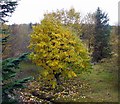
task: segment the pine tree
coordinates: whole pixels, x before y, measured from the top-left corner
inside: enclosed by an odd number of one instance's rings
[[[102,12],[99,7],[98,8],[95,14],[95,26],[94,41],[94,46],[93,57],[93,61],[97,62],[104,58],[108,58],[106,57],[110,56],[111,51],[110,50],[109,37],[110,39],[110,27],[108,21],[109,21],[108,16],[108,15]]]
[[[18,1],[5,0],[1,0],[0,3],[0,10],[1,8],[0,15],[0,21],[4,23],[8,21],[4,18],[11,16],[11,15],[15,10],[16,6],[18,5],[17,2]]]
[[[2,104],[15,104],[13,103],[17,104],[18,102],[15,96],[14,90],[18,88],[23,88],[26,86],[22,85],[27,82],[27,81],[31,79],[31,77],[26,78],[19,80],[17,79],[15,80],[16,75],[18,71],[16,70],[19,69],[19,63],[27,58],[28,57],[26,57],[28,53],[26,53],[17,58],[14,58],[0,59],[0,64],[2,67],[0,71],[1,74],[2,72],[2,75],[0,75],[0,82],[2,86],[2,93],[0,92],[2,95]],[[1,0],[0,3],[0,9],[1,7],[0,16],[0,23],[1,21],[0,28],[0,45],[2,46],[2,50],[0,46],[1,54],[2,55],[4,54],[2,53],[6,50],[7,42],[7,41],[10,35],[9,36],[9,32],[10,34],[8,26],[4,23],[8,21],[5,18],[11,15],[11,13],[13,13],[16,7],[17,3],[17,1],[3,0]]]
[[[17,58],[8,58],[4,60],[3,59],[2,66],[2,104],[14,104],[14,103],[16,104],[18,102],[15,95],[14,90],[20,88],[25,88],[24,83],[25,83],[32,79],[32,77],[30,77],[24,78],[20,80],[16,79],[15,81],[15,77],[18,71],[17,69],[19,69],[19,64],[20,62],[26,60],[27,58],[25,57],[29,54],[27,53],[24,54]]]
[[[3,47],[1,48],[0,49],[2,53],[1,52],[2,56],[5,51],[7,47],[8,49],[8,45],[6,44],[8,40],[9,36],[9,29],[7,25],[4,23],[8,22],[6,19],[6,17],[12,16],[11,15],[15,10],[16,6],[18,5],[17,2],[18,1],[5,0],[1,0],[0,3],[0,45]]]
[[[0,44],[2,47],[0,51],[2,52],[0,53],[1,55],[2,60],[3,59],[7,58],[7,54],[9,51],[10,45],[8,44],[8,40],[10,35],[8,34],[10,33],[8,25],[4,24],[1,25],[0,34]]]

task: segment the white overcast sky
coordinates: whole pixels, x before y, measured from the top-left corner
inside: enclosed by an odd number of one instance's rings
[[[109,23],[113,25],[116,24],[117,24],[118,18],[118,4],[119,0],[20,0],[18,5],[15,11],[9,19],[9,24],[14,24],[14,23],[18,24],[27,23],[33,22],[31,23],[41,22],[39,21],[43,18],[43,14],[48,11],[49,12],[54,11],[58,9],[70,9],[71,7],[75,8],[75,10],[80,12],[82,17],[86,15],[86,14],[90,12],[92,13],[96,11],[97,7],[100,7],[104,12],[108,13],[108,14],[110,21]]]

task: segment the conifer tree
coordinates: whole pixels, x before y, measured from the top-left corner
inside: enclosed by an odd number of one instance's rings
[[[93,61],[97,62],[104,58],[108,58],[106,57],[110,56],[111,51],[110,50],[109,37],[110,39],[110,27],[108,21],[109,21],[108,16],[107,14],[102,12],[99,7],[98,8],[95,14],[95,26],[94,41],[94,46],[93,57]]]
[[[5,0],[1,0],[0,3],[0,10],[1,8],[0,13],[0,21],[4,23],[5,22],[6,22],[8,21],[4,18],[11,16],[11,15],[15,10],[16,6],[18,5],[17,2],[18,1]]]
[[[19,69],[19,63],[22,61],[26,60],[28,58],[26,57],[28,53],[24,53],[26,54],[22,54],[20,57],[16,58],[8,58],[3,60],[2,63],[2,104],[14,104],[18,103],[18,100],[16,98],[16,94],[15,96],[14,90],[20,88],[25,88],[24,83],[28,82],[31,78],[32,80],[32,77],[29,77],[21,79],[18,80],[18,79],[15,80],[16,75],[18,71],[17,69]]]
[[[6,19],[6,17],[12,16],[11,15],[15,10],[16,6],[18,5],[17,2],[18,1],[5,0],[1,0],[0,3],[0,44],[2,47],[0,49],[2,53],[1,53],[3,56],[3,51],[4,53],[7,47],[7,44],[6,44],[9,37],[9,29],[7,25],[4,23],[8,22]]]
[[[3,74],[1,75],[0,76],[0,82],[2,86],[2,93],[0,91],[0,94],[2,94],[2,97],[1,101],[2,99],[2,104],[17,104],[18,102],[15,96],[14,90],[18,88],[23,88],[26,86],[22,85],[27,82],[27,81],[31,79],[31,77],[26,78],[19,80],[17,79],[15,80],[16,75],[18,71],[17,69],[19,69],[19,63],[24,60],[28,58],[26,57],[28,53],[26,53],[17,58],[7,58],[2,60],[1,58],[0,61],[0,65],[2,66],[0,71],[0,75],[1,73]],[[3,47],[0,49],[1,51],[1,55],[3,55],[3,53],[6,49],[6,47],[7,41],[10,35],[8,34],[10,34],[9,29],[5,23],[6,22],[7,22],[5,18],[6,17],[10,16],[14,11],[17,5],[17,1],[3,0],[1,0],[0,3],[0,9],[1,7],[0,16],[0,45]]]

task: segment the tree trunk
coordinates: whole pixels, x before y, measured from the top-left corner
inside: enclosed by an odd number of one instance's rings
[[[89,38],[88,40],[88,52],[92,51],[91,50],[91,42]]]
[[[53,76],[55,76],[57,83],[57,85],[61,85],[62,84],[60,80],[60,77],[61,73],[57,73]]]

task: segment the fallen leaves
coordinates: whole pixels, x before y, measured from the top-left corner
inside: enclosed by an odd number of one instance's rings
[[[68,101],[73,101],[73,102],[77,101],[81,98],[86,98],[85,94],[83,97],[82,92],[82,90],[88,89],[88,85],[82,82],[77,77],[72,79],[66,80],[61,79],[62,83],[62,85],[58,86],[54,89],[49,85],[49,81],[43,82],[45,81],[41,79],[40,83],[39,81],[34,81],[27,84],[28,88],[20,91],[18,91],[16,92],[20,94],[20,101],[23,102],[50,102]]]

